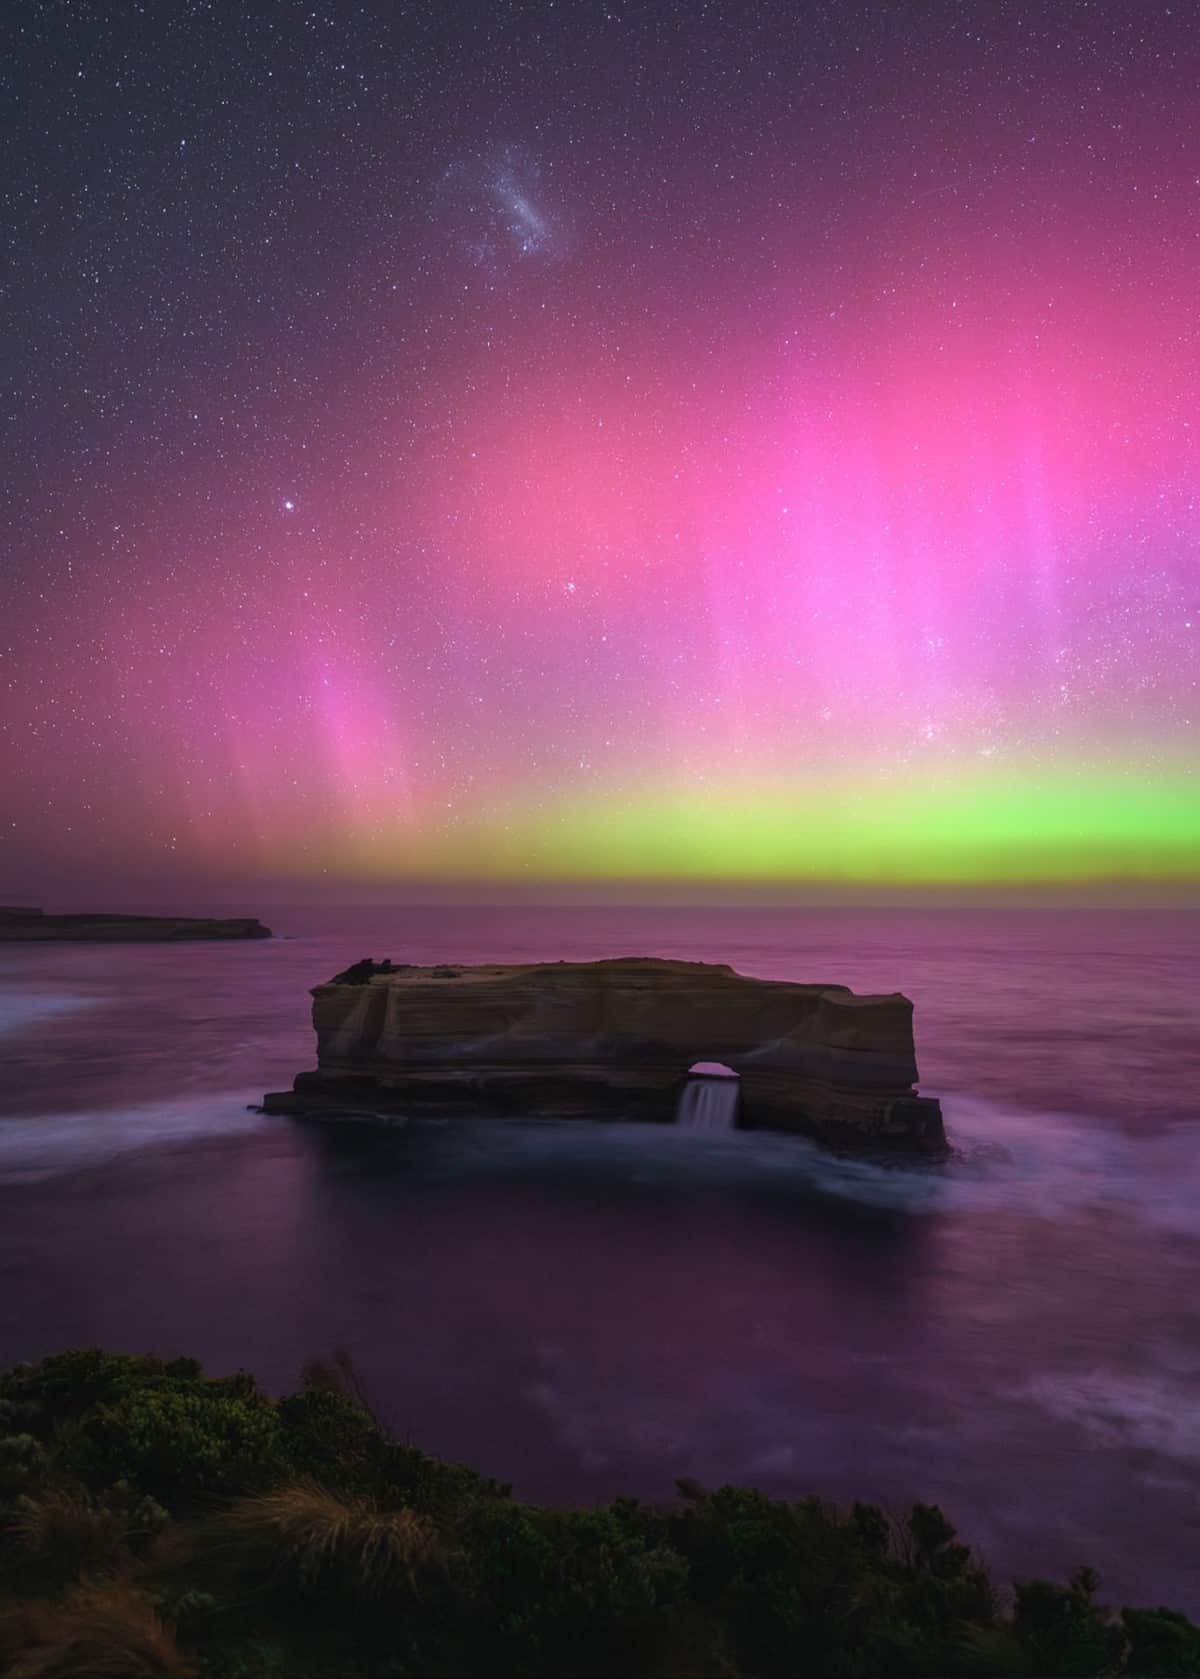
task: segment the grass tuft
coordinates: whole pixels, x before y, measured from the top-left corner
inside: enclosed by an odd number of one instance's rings
[[[299,1482],[239,1502],[204,1524],[194,1542],[192,1555],[239,1579],[256,1578],[266,1584],[302,1594],[325,1591],[357,1601],[372,1601],[399,1591],[418,1595],[422,1581],[446,1573],[449,1555],[433,1523],[408,1507],[387,1508],[363,1497],[345,1497],[310,1482]]]
[[[40,1602],[21,1606],[7,1618],[0,1641],[0,1663],[8,1679],[195,1679],[197,1669],[180,1653],[172,1632],[141,1593],[125,1584],[92,1584],[79,1587],[60,1603]]]
[[[127,1487],[110,1488],[99,1500],[82,1487],[52,1488],[36,1496],[19,1496],[4,1526],[15,1565],[63,1582],[79,1576],[120,1570],[129,1562],[132,1549],[153,1538],[167,1522],[166,1512],[147,1496],[134,1503]]]
[[[62,1579],[116,1565],[125,1557],[126,1518],[120,1510],[94,1504],[86,1490],[50,1490],[37,1498],[21,1497],[7,1525],[19,1559]]]

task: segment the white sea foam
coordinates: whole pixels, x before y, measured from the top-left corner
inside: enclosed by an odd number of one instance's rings
[[[1041,1374],[1014,1391],[1014,1396],[1031,1401],[1055,1418],[1081,1427],[1097,1445],[1146,1451],[1194,1467],[1200,1466],[1200,1410],[1195,1403],[1200,1367],[1189,1378],[1172,1383],[1160,1371],[1139,1376],[1112,1370],[1062,1371]]]
[[[1105,1210],[1169,1233],[1200,1236],[1200,1120],[1181,1122],[1152,1134],[1130,1135],[1095,1117],[1031,1111],[965,1096],[944,1101],[953,1154],[945,1161],[893,1161],[833,1155],[803,1138],[753,1131],[709,1131],[630,1123],[483,1123],[443,1127],[445,1172],[502,1176],[560,1169],[592,1177],[619,1177],[640,1186],[687,1184],[709,1188],[768,1184],[912,1215],[1010,1212],[1050,1220],[1091,1209]]]
[[[42,1021],[95,1006],[96,998],[70,993],[31,992],[23,988],[0,989],[0,1034],[12,1033]]]
[[[999,1109],[998,1105],[964,1100],[954,1108],[963,1172],[974,1172],[1000,1195],[1018,1191],[1021,1205],[1046,1219],[1072,1207],[1109,1209],[1175,1235],[1200,1236],[1200,1117],[1139,1134],[1090,1118]],[[1009,1158],[992,1164],[987,1158],[987,1143],[999,1142]]]
[[[1018,1211],[1028,1216],[1053,1219],[1073,1210],[1108,1209],[1166,1231],[1200,1236],[1200,1120],[1180,1122],[1150,1134],[1132,1134],[1094,1117],[1034,1111],[966,1096],[945,1098],[948,1134],[955,1152],[947,1162],[928,1165],[888,1164],[830,1157],[814,1150],[813,1178],[826,1193],[916,1213],[960,1210],[988,1212]]]
[[[258,1129],[271,1122],[248,1110],[246,1092],[221,1092],[112,1108],[33,1116],[11,1116],[0,1119],[0,1184],[35,1182],[95,1166],[131,1152],[161,1147],[205,1136],[225,1137]]]

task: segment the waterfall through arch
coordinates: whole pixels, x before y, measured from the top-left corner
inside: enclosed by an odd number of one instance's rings
[[[687,1129],[709,1131],[726,1131],[736,1128],[741,1080],[733,1070],[721,1063],[699,1062],[690,1067],[687,1080],[680,1094],[676,1114],[676,1124]]]

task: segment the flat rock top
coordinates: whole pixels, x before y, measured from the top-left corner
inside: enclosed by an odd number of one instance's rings
[[[623,957],[581,962],[564,961],[523,964],[438,965],[380,964],[366,958],[315,989],[346,985],[369,985],[403,989],[435,985],[451,989],[517,981],[535,981],[540,989],[573,988],[599,984],[662,989],[752,989],[834,994],[843,1002],[869,1002],[881,999],[856,995],[845,985],[830,983],[804,983],[742,975],[729,965],[655,957]]]
[[[657,978],[695,981],[746,980],[727,965],[647,957],[627,957],[584,962],[563,961],[525,964],[427,965],[398,964],[368,976],[369,982],[403,986],[435,980],[468,984],[541,976],[568,982],[600,978],[612,979]]]

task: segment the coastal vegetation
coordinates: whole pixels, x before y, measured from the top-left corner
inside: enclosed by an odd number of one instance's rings
[[[522,1504],[505,1485],[394,1439],[373,1413],[347,1359],[309,1365],[300,1392],[273,1399],[246,1373],[213,1380],[191,1359],[164,1361],[83,1348],[0,1373],[0,1671],[19,1679],[411,1679],[626,1675],[658,1679],[870,1679],[882,1675],[1186,1675],[1200,1673],[1200,1628],[1169,1608],[1102,1607],[1097,1576],[1082,1566],[1065,1585],[1032,1578],[1005,1589],[995,1583],[937,1506],[918,1504],[899,1517],[863,1503],[841,1511],[818,1499],[780,1500],[733,1485],[709,1491],[687,1480],[662,1504],[621,1498],[607,1508],[565,1509]]]

